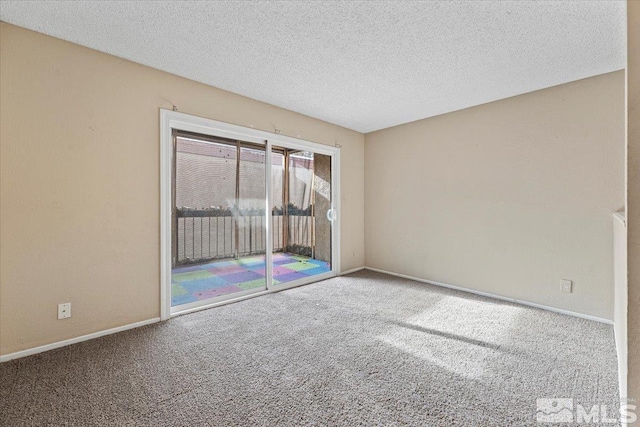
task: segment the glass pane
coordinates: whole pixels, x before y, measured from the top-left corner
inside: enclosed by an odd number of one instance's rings
[[[238,215],[237,221],[238,227],[238,257],[232,264],[241,270],[237,273],[225,277],[233,286],[246,291],[256,289],[262,290],[266,289],[266,218],[265,209],[266,189],[265,150],[241,147],[240,152]]]
[[[272,166],[274,251],[273,256],[273,285],[283,284],[331,271],[331,231],[332,225],[327,215],[331,216],[331,157],[304,151],[298,151],[275,148],[273,155]]]
[[[265,268],[265,231],[264,223],[265,174],[264,149],[245,147],[234,141],[224,139],[180,134],[175,137],[174,202],[172,225],[172,306],[197,303],[201,301],[238,296],[266,289]]]
[[[333,219],[331,185],[331,156],[318,154],[314,154],[314,204],[315,208],[314,237],[314,259],[327,263],[327,268],[331,270],[332,244],[332,229]]]

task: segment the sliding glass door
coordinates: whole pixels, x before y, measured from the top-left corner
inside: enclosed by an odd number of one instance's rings
[[[331,184],[331,156],[305,151],[280,147],[273,147],[272,164],[272,188],[274,235],[272,262],[272,287],[276,288],[289,286],[332,271],[332,223]]]
[[[241,132],[245,129],[224,124],[225,128],[232,127],[235,132],[215,131],[203,133],[171,127],[171,148],[170,239],[170,259],[170,269],[166,270],[170,279],[167,315],[188,311],[229,300],[245,298],[255,294],[296,286],[336,275],[336,210],[334,205],[337,148],[315,149],[314,144],[289,138],[261,139],[250,134],[243,139]]]
[[[202,301],[241,296],[265,290],[267,285],[265,272],[266,230],[265,203],[265,148],[234,140],[177,132],[174,136],[175,151],[173,221],[173,244],[171,298],[172,307],[181,306],[187,308],[200,305]]]

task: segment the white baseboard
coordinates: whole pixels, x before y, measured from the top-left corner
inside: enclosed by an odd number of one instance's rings
[[[458,286],[451,285],[440,282],[429,280],[407,275],[370,267],[364,267],[368,270],[416,281],[451,289],[474,294],[487,297],[515,303],[567,315],[590,320],[607,324],[613,325],[613,321],[611,320],[585,314],[579,313],[557,308],[526,301],[511,298]]]
[[[442,287],[487,297],[542,309],[558,313],[586,319],[613,325],[613,321],[589,315],[583,314],[530,302],[515,299],[462,287],[402,274],[380,269],[369,267],[359,267],[339,273],[340,276],[351,274],[365,269],[394,276]],[[52,343],[4,355],[0,355],[0,363],[40,353],[73,344],[139,327],[159,322],[161,320],[159,317],[122,326],[89,334],[78,337]]]
[[[66,346],[96,338],[147,325],[161,321],[160,317],[134,323],[77,337],[40,346],[4,355],[0,355],[0,363],[15,359],[24,357],[44,352]],[[189,310],[189,312],[235,302],[235,300],[222,302],[208,306],[200,307]],[[364,269],[366,267],[359,267],[346,271],[342,272],[338,275],[344,275],[353,273]],[[263,294],[263,293],[248,295],[246,299]],[[177,314],[187,314],[187,312],[175,313]]]
[[[108,335],[143,326],[155,323],[160,321],[160,317],[151,319],[97,332],[53,343],[4,355],[0,355],[0,363],[15,359],[24,357],[40,353],[73,344]]]
[[[342,272],[338,275],[341,276],[351,274],[362,270],[366,268],[366,267],[362,266],[364,267],[359,267],[345,271]]]

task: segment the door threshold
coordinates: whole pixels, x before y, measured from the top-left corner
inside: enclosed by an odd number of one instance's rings
[[[198,306],[181,309],[180,310],[180,306],[176,306],[177,311],[174,311],[172,306],[171,317],[192,313],[201,310],[225,305],[249,299],[263,295],[268,294],[274,292],[269,290],[264,290],[262,291],[256,292],[249,294],[231,298],[225,299],[221,301],[215,301],[207,303],[205,302],[201,305],[196,305]]]

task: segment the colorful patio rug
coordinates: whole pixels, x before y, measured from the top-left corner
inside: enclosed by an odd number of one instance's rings
[[[265,260],[263,256],[241,258],[237,260],[224,260],[198,265],[175,268],[172,272],[172,307],[256,288],[262,288],[266,287],[265,268]],[[273,271],[275,284],[290,282],[298,279],[320,274],[327,272],[331,270],[329,263],[302,256],[286,253],[278,253],[273,255]]]

